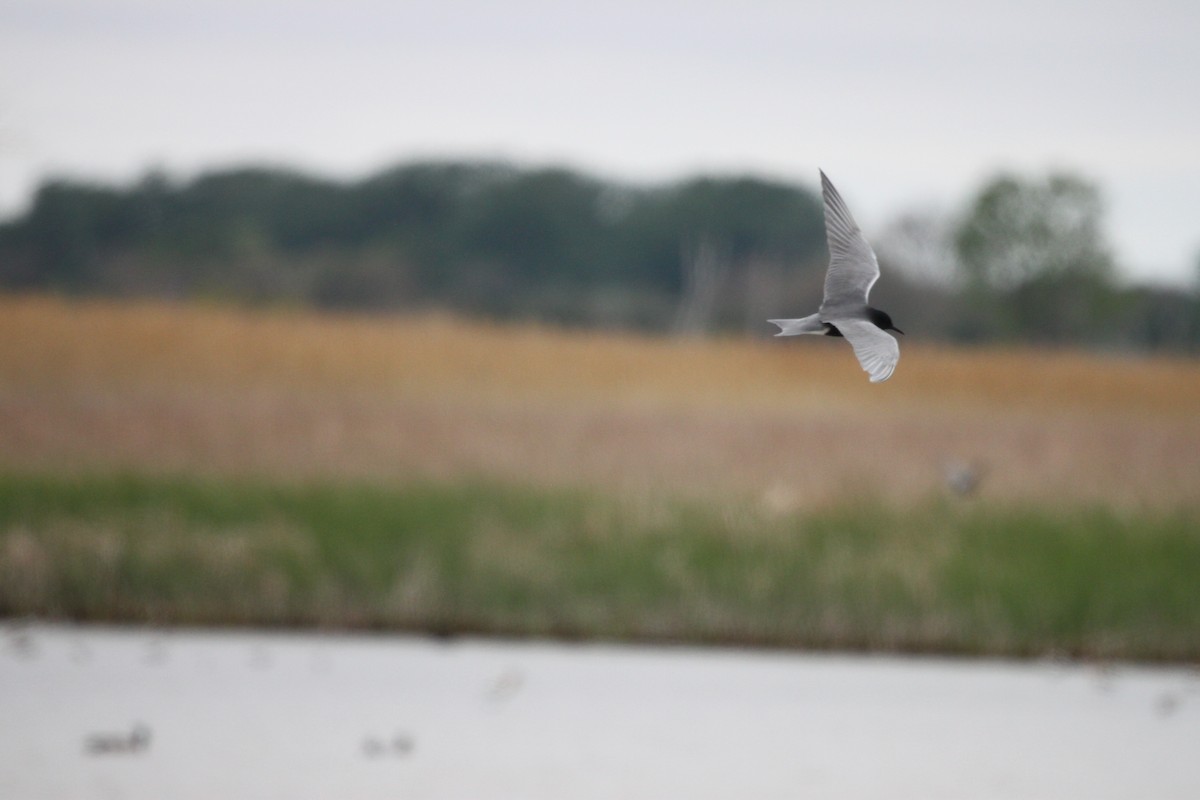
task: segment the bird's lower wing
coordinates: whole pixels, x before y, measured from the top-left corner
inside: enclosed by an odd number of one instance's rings
[[[868,321],[855,319],[826,319],[825,321],[835,326],[852,346],[861,366],[870,375],[870,381],[874,383],[886,380],[892,375],[899,360],[899,345],[894,337]]]

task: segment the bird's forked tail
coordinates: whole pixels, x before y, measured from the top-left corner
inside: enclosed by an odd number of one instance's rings
[[[807,317],[798,319],[773,319],[767,321],[778,326],[781,330],[775,336],[788,336],[804,334],[825,334],[825,327],[819,318],[819,314],[813,314]]]

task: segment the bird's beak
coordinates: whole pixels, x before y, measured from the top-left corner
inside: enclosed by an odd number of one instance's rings
[[[891,330],[892,330],[899,334],[904,335],[904,333],[902,330],[893,327]]]

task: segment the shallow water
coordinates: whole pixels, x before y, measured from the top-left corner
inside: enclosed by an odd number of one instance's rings
[[[1200,798],[1200,675],[1191,670],[800,654],[356,636],[188,632],[8,624],[0,638],[0,798],[523,798],[1069,798]],[[140,722],[151,735],[143,750],[119,751]],[[107,735],[119,752],[91,753],[89,741]]]

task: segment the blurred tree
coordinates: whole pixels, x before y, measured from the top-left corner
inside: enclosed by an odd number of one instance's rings
[[[127,220],[122,213],[122,198],[118,191],[104,187],[53,180],[43,185],[37,192],[23,228],[13,238],[29,247],[38,283],[60,290],[78,292],[86,290],[95,279],[95,269],[98,253],[103,246],[122,242],[130,233]]]
[[[972,310],[959,334],[971,339],[997,336],[1047,342],[1085,341],[1103,338],[1105,317],[1114,311],[1113,261],[1101,231],[1102,205],[1098,188],[1077,175],[1053,174],[1041,180],[1024,180],[1007,174],[993,179],[978,193],[958,227],[954,239],[960,274]]]
[[[658,187],[624,186],[560,168],[526,170],[496,162],[421,162],[397,166],[358,182],[343,184],[277,168],[256,167],[215,171],[175,184],[159,171],[124,189],[73,181],[50,181],[41,188],[28,215],[0,225],[0,285],[117,294],[199,295],[252,302],[280,301],[382,309],[435,304],[475,313],[548,319],[575,324],[632,325],[661,329],[669,327],[687,286],[695,289],[692,257],[703,244],[729,265],[714,280],[705,280],[705,308],[696,327],[749,325],[786,291],[796,266],[816,265],[824,246],[820,203],[807,189],[753,178],[699,178]]]
[[[523,278],[522,282],[589,283],[603,274],[607,241],[598,210],[603,188],[600,183],[563,169],[544,169],[526,173],[514,173],[506,180],[486,187],[467,210],[463,233],[468,252],[476,258],[498,261]]]
[[[1120,338],[1127,344],[1143,349],[1167,349],[1179,351],[1195,351],[1200,348],[1200,297],[1182,290],[1162,287],[1132,287],[1121,292],[1121,313],[1115,324],[1119,326]]]
[[[535,318],[574,324],[704,332],[717,328],[770,334],[764,321],[820,302],[826,258],[821,199],[807,187],[744,176],[707,176],[651,186],[611,182],[562,168],[523,169],[503,162],[444,162],[405,163],[355,182],[335,182],[280,168],[255,167],[211,172],[183,182],[155,170],[125,188],[57,178],[43,183],[25,215],[0,223],[0,287],[179,298],[203,296],[235,301],[381,310],[434,306],[501,317]],[[1200,262],[1196,292],[1113,287],[1113,261],[1104,242],[1099,191],[1075,175],[1052,175],[1034,180],[1002,175],[987,183],[960,216],[918,210],[899,217],[876,241],[888,278],[877,287],[878,300],[924,336],[1075,341],[1159,348],[1200,348]]]
[[[196,256],[232,256],[248,239],[256,247],[294,252],[312,248],[340,239],[344,229],[345,204],[344,191],[338,185],[286,170],[262,168],[248,168],[205,174],[180,189],[173,198],[170,234],[176,238],[176,246]]]
[[[371,243],[381,244],[401,252],[421,270],[420,280],[428,292],[435,295],[454,282],[454,269],[467,260],[466,229],[471,207],[481,195],[513,178],[516,170],[505,165],[483,162],[417,162],[388,169],[350,188],[343,241],[358,247]]]
[[[633,246],[644,254],[650,279],[679,295],[690,278],[691,255],[702,246],[718,250],[733,275],[758,258],[805,266],[819,260],[824,248],[823,211],[819,200],[811,192],[786,184],[747,177],[723,178],[701,177],[647,192],[631,216],[629,236]]]

